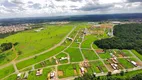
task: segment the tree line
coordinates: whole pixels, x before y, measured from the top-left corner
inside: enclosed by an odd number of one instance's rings
[[[12,43],[11,42],[9,43],[2,43],[0,46],[0,52],[3,52],[12,48]]]
[[[74,79],[75,80],[142,80],[142,73],[139,73],[132,76],[127,76],[129,75],[126,76],[124,71],[122,71],[119,73],[114,75],[113,76],[111,72],[108,72],[106,76],[98,76],[87,73],[86,73],[82,76],[80,76]],[[127,72],[126,71],[126,73],[127,73]]]
[[[122,25],[118,25],[114,26],[114,28],[113,33],[115,37],[103,39],[94,41],[94,45],[95,43],[99,48],[106,49],[134,49],[141,54],[142,54],[142,24],[120,24]]]

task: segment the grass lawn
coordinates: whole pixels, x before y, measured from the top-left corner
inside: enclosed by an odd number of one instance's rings
[[[53,70],[49,68],[45,68],[44,70],[43,68],[43,74],[40,76],[36,76],[36,71],[31,72],[29,75],[27,80],[47,80],[47,75]]]
[[[7,50],[9,51],[6,51],[2,53],[0,53],[0,65],[3,65],[10,62],[11,61],[16,57],[16,54],[11,50]]]
[[[118,59],[118,60],[123,66],[124,67],[127,69],[129,68],[133,68],[134,66],[129,62],[125,59]]]
[[[18,69],[19,69],[19,70],[23,68],[31,65],[44,60],[48,58],[53,56],[63,50],[65,48],[62,46],[60,46],[55,49],[46,53],[35,57],[24,61],[20,62],[16,64]],[[23,66],[23,64],[24,64],[24,65]]]
[[[21,72],[28,71],[32,70],[32,67],[28,67],[26,68],[19,71]]]
[[[122,52],[124,52],[126,56],[132,56],[132,54],[127,50],[122,50]]]
[[[67,60],[62,60],[60,61],[59,59],[62,57],[68,57],[67,54],[63,53],[61,53],[57,55],[56,58],[57,58],[59,62],[59,63],[63,64],[61,63],[67,63],[69,61]]]
[[[72,47],[79,47],[79,43],[76,42],[78,41],[74,41],[71,46]]]
[[[77,64],[66,64],[68,65],[64,65],[58,66],[58,71],[62,71],[63,72],[63,76],[59,76],[59,78],[63,78],[72,76],[76,76],[79,75],[79,65]],[[75,69],[77,73],[74,72]]]
[[[56,65],[55,59],[52,58],[50,59],[37,64],[34,66],[35,68],[36,69],[48,66],[55,65]],[[43,65],[42,66],[42,64],[43,64]]]
[[[87,72],[91,74],[96,73],[100,73],[101,72],[98,68],[98,66],[102,68],[103,72],[107,72],[107,70],[101,61],[94,61],[96,62],[92,62],[88,63],[90,64],[90,67],[87,68]]]
[[[99,53],[99,55],[102,59],[106,59],[111,58],[111,56],[109,52],[107,50],[106,53]]]
[[[70,57],[70,61],[72,62],[76,62],[84,60],[83,59],[81,54],[79,48],[68,48],[65,52],[69,53]]]
[[[17,74],[14,74],[4,79],[5,80],[16,80],[17,78]]]
[[[56,57],[58,59],[62,57],[67,57],[67,54],[63,53],[58,54]]]
[[[142,55],[137,52],[138,51],[132,50],[131,51],[142,61]]]
[[[0,79],[1,79],[9,75],[10,75],[10,74],[15,72],[13,65],[11,65],[2,69],[0,69]]]
[[[82,43],[81,47],[84,48],[91,48],[91,46],[92,42],[93,42],[97,39],[96,36],[92,35],[88,35],[84,37],[86,38],[83,40],[86,40]]]
[[[86,59],[90,60],[94,60],[98,59],[97,55],[96,54],[93,50],[83,49],[82,48],[82,52]]]
[[[62,46],[69,46],[70,45],[72,41],[69,41],[67,38],[64,43],[63,42]]]
[[[42,30],[39,32],[37,32],[33,31],[38,29],[34,29],[21,32],[18,33],[7,37],[3,39],[0,39],[0,44],[6,42],[10,42],[14,43],[18,42],[18,45],[15,46],[16,50],[18,51],[16,52],[21,51],[22,53],[23,54],[19,55],[18,60],[32,55],[36,54],[40,52],[48,49],[61,41],[70,31],[73,27],[70,25],[61,26],[57,25],[45,25],[44,30]]]
[[[71,46],[72,47],[79,47],[79,44],[82,40],[82,34],[79,30],[79,32],[77,36]]]
[[[97,45],[94,44],[91,46],[95,49],[100,49]]]

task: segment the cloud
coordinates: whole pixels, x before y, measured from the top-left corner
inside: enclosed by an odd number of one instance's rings
[[[96,3],[98,4],[88,4],[80,8],[80,10],[86,11],[90,11],[101,10],[105,10],[110,8],[114,6],[111,4],[102,4]]]
[[[9,0],[13,3],[18,5],[21,4],[25,4],[20,0]]]
[[[72,15],[89,14],[101,14],[108,13],[106,14],[117,13],[128,13],[142,12],[142,0],[0,0],[0,18],[7,17],[30,17],[50,16],[67,15]]]
[[[142,0],[126,0],[129,2],[142,2]]]
[[[29,8],[40,9],[41,9],[41,5],[39,3],[35,3],[31,5],[29,5]]]
[[[68,1],[77,2],[82,2],[84,0],[70,0]]]

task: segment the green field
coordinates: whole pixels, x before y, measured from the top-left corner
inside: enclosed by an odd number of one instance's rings
[[[101,61],[94,61],[96,62],[91,62],[89,63],[90,65],[91,66],[87,68],[87,72],[91,74],[96,73],[100,73],[102,71],[100,70],[99,70],[98,66],[101,67],[103,72],[107,72],[107,70]]]
[[[9,51],[6,51],[2,53],[0,53],[0,65],[2,65],[8,63],[13,60],[16,56],[16,54],[11,50],[7,50]]]
[[[122,50],[122,53],[123,51],[125,55],[128,56],[132,56],[132,54],[127,50]]]
[[[98,59],[97,55],[96,54],[93,50],[83,49],[82,48],[82,52],[86,59],[90,60],[94,60]]]
[[[69,65],[64,65],[58,66],[58,71],[62,71],[63,72],[63,76],[59,76],[59,78],[63,78],[72,76],[76,76],[79,75],[79,65],[77,64],[67,64]],[[76,70],[76,73],[73,71]]]
[[[84,60],[83,59],[81,54],[79,48],[68,48],[65,52],[69,53],[71,62],[76,62]]]
[[[33,58],[31,58],[27,60],[20,62],[16,64],[18,69],[20,70],[21,69],[36,63],[44,60],[47,59],[52,56],[58,53],[64,49],[64,47],[62,46],[60,46],[55,49],[46,53]],[[25,65],[22,65],[23,64]]]
[[[97,39],[95,35],[87,35],[89,36],[85,36],[85,38],[81,46],[81,48],[91,48],[91,44]]]
[[[56,56],[56,57],[59,62],[59,63],[63,64],[61,63],[67,63],[68,61],[69,60],[64,60],[60,61],[59,59],[62,57],[68,57],[67,54],[63,53],[61,53]]]
[[[14,74],[4,79],[5,80],[16,80],[17,76],[17,74]]]
[[[125,59],[118,59],[118,60],[123,66],[124,67],[127,69],[129,68],[133,68],[134,66],[129,62]]]
[[[104,52],[106,53],[99,53],[99,55],[102,59],[106,59],[111,58],[111,56],[109,52]]]
[[[38,29],[30,30],[26,31],[15,34],[0,40],[0,44],[6,42],[18,43],[19,44],[15,46],[15,47],[17,51],[21,51],[23,53],[19,55],[18,59],[21,59],[32,55],[37,54],[40,52],[50,48],[51,47],[55,45],[61,41],[70,31],[73,27],[74,26],[69,25],[61,26],[55,25],[57,26],[53,25],[45,25],[44,30],[42,30],[39,32],[37,32],[33,31]]]
[[[142,55],[140,55],[137,51],[133,50],[132,51],[142,62]]]
[[[35,68],[36,69],[49,66],[54,65],[56,65],[55,59],[51,58],[51,59],[44,61],[43,61],[39,63],[34,66]]]
[[[13,65],[11,65],[2,69],[0,69],[0,79],[4,78],[6,76],[10,75],[10,74],[15,72]]]
[[[27,80],[47,80],[48,76],[47,75],[53,70],[49,68],[45,68],[44,70],[43,68],[43,74],[40,76],[36,76],[36,71],[30,72],[30,73]]]
[[[29,30],[28,30],[14,34],[4,38],[5,39],[0,39],[0,44],[4,42],[10,42],[14,43],[18,42],[18,44],[14,46],[16,50],[16,52],[14,50],[8,50],[4,52],[0,53],[0,66],[2,66],[10,62],[16,57],[16,53],[20,51],[21,53],[22,54],[18,54],[18,58],[15,60],[16,66],[20,73],[22,73],[22,74],[28,71],[29,75],[27,80],[47,80],[47,75],[52,71],[57,71],[56,73],[58,74],[58,78],[65,78],[70,77],[81,76],[80,67],[85,65],[83,64],[84,60],[88,60],[89,66],[88,67],[84,67],[86,72],[86,69],[89,74],[105,72],[109,72],[103,63],[103,61],[106,65],[110,65],[106,59],[108,59],[112,58],[110,54],[111,53],[112,53],[116,56],[118,61],[125,69],[134,68],[134,66],[124,58],[120,55],[119,55],[122,51],[128,58],[129,59],[138,62],[138,61],[128,50],[108,49],[104,49],[104,53],[95,53],[91,47],[92,46],[96,52],[99,48],[93,44],[94,41],[100,39],[104,38],[108,38],[107,33],[108,31],[104,29],[99,29],[105,32],[106,33],[101,34],[94,34],[84,35],[84,41],[82,37],[84,28],[88,28],[88,31],[97,30],[89,28],[93,25],[91,25],[86,22],[73,22],[68,24],[62,25],[58,25],[41,24],[41,26],[44,25],[43,30],[42,30],[38,32],[34,32],[40,28],[37,28]],[[2,69],[0,69],[0,79],[6,77],[8,77],[3,80],[16,80],[17,76],[17,74],[16,74],[13,66],[11,62],[11,65]],[[74,26],[78,26],[74,29],[74,31],[68,36],[76,40],[73,41],[67,39],[64,39],[66,35],[72,30]],[[43,69],[43,74],[40,76],[36,76],[36,70],[38,69]],[[47,50],[50,48],[54,46],[63,40],[63,39],[65,40],[62,44],[57,46],[53,49],[49,51]],[[131,50],[138,58],[142,60],[142,56],[134,50]],[[68,59],[62,60],[60,59],[64,57],[70,58]],[[102,71],[98,69],[100,69],[101,67]],[[81,48],[78,47],[81,45]],[[76,37],[74,36],[77,35]]]

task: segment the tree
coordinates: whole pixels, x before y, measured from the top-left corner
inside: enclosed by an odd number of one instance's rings
[[[108,71],[107,76],[111,76],[112,74],[113,73],[109,72]]]
[[[124,76],[125,72],[123,71],[121,71],[120,74],[122,76]]]

